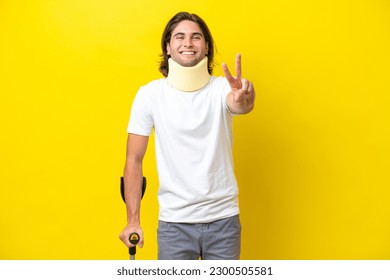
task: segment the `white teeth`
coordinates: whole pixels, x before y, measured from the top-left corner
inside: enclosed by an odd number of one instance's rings
[[[187,55],[191,55],[196,53],[193,52],[182,52],[182,54]]]

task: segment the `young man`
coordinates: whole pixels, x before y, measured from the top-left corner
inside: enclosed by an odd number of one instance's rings
[[[160,209],[158,233],[158,258],[186,260],[197,259],[239,259],[241,226],[239,220],[238,189],[233,169],[232,148],[232,116],[249,113],[254,108],[255,91],[252,83],[241,77],[241,56],[236,56],[236,78],[231,75],[226,65],[222,65],[225,77],[212,76],[214,52],[214,42],[206,23],[198,15],[182,12],[177,14],[168,22],[162,37],[162,58],[159,71],[166,77],[151,82],[140,88],[133,103],[128,129],[127,157],[124,173],[125,194],[128,222],[119,238],[129,247],[133,246],[128,240],[130,233],[137,232],[140,236],[139,247],[144,246],[143,233],[140,224],[140,208],[142,177],[142,163],[152,129],[155,129],[156,159],[160,185],[158,195]]]

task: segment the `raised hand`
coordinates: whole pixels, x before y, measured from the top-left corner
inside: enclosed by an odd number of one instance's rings
[[[222,68],[225,76],[230,86],[231,90],[227,97],[227,104],[229,109],[232,113],[239,114],[245,114],[250,112],[254,108],[255,92],[254,87],[252,83],[246,79],[242,78],[241,55],[237,53],[235,66],[236,74],[236,78],[231,74],[226,64],[224,63],[222,64]]]

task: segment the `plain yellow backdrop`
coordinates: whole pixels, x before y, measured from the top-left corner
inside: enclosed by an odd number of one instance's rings
[[[215,74],[222,75],[220,64],[225,61],[234,70],[234,55],[242,53],[243,74],[255,84],[257,95],[255,110],[249,115],[237,117],[234,122],[234,149],[235,167],[240,190],[241,219],[243,226],[242,259],[390,259],[390,182],[389,177],[390,109],[390,3],[384,0],[286,0],[266,1],[242,0],[237,2],[201,0],[197,1],[59,0],[2,0],[0,6],[0,112],[1,126],[0,149],[0,259],[128,259],[127,250],[117,237],[126,222],[125,209],[119,194],[119,178],[122,174],[125,157],[126,130],[131,104],[138,87],[161,76],[157,69],[160,52],[160,36],[167,21],[176,13],[183,10],[199,14],[208,23],[217,44],[218,53]],[[155,164],[153,142],[151,138],[144,165],[144,171],[149,183],[142,205],[142,223],[146,237],[144,248],[138,250],[137,259],[157,259],[156,233],[158,209],[156,196],[158,185]]]

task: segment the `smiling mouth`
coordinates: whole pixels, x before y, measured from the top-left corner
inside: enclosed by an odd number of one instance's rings
[[[195,55],[195,52],[191,51],[184,51],[179,54],[186,55]]]

